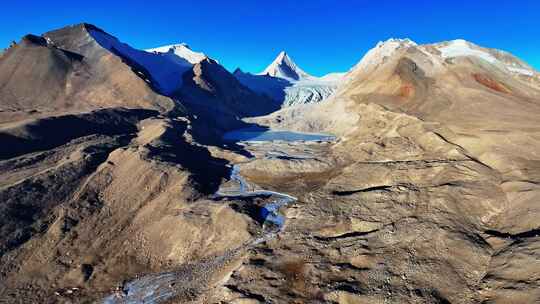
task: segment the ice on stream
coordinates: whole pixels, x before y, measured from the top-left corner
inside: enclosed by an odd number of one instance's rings
[[[150,275],[134,280],[128,283],[120,290],[104,299],[102,304],[116,304],[120,303],[125,304],[138,304],[143,303],[154,304],[161,303],[174,296],[174,290],[169,288],[164,288],[164,286],[171,285],[176,279],[175,273],[169,272],[170,273],[165,273]]]

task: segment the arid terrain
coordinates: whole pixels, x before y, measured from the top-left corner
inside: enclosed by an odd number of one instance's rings
[[[212,58],[179,45],[144,51],[132,48],[93,24],[80,24],[36,35],[28,35],[0,54],[0,303],[213,303],[217,304],[300,303],[375,304],[384,303],[495,304],[540,303],[540,74],[520,59],[504,51],[484,48],[463,40],[420,45],[408,40],[393,39],[377,44],[345,75],[314,77],[301,70],[284,52],[261,74],[231,73]]]

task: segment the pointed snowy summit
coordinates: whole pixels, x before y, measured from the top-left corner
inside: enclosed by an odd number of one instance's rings
[[[286,79],[292,81],[297,81],[312,78],[314,77],[305,72],[297,66],[287,54],[285,51],[281,51],[274,61],[262,72],[258,75],[269,75],[275,77]]]

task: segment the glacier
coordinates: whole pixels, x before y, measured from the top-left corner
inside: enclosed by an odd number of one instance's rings
[[[238,68],[233,74],[243,85],[258,93],[266,95],[271,98],[280,103],[282,108],[321,102],[329,97],[336,91],[338,84],[343,78],[346,73],[331,73],[321,77],[317,77],[310,75],[297,66],[287,53],[283,51],[278,54],[274,61],[262,72],[258,74],[245,73]]]

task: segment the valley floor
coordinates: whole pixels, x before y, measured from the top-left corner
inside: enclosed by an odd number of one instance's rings
[[[148,118],[139,123],[139,132],[123,139],[121,135],[91,135],[47,151],[39,151],[2,161],[3,177],[2,194],[7,203],[5,213],[25,218],[22,207],[41,202],[57,202],[43,219],[19,223],[19,231],[26,233],[29,239],[21,239],[21,232],[5,230],[14,247],[3,248],[1,297],[10,302],[22,297],[30,302],[84,303],[88,300],[109,303],[477,303],[504,303],[518,299],[524,303],[534,303],[539,297],[535,277],[540,239],[537,233],[511,235],[498,228],[498,218],[507,205],[500,187],[500,174],[467,154],[465,150],[429,130],[423,122],[411,116],[390,112],[374,105],[362,105],[362,113],[369,113],[353,136],[345,138],[322,137],[314,138],[289,132],[271,133],[270,141],[249,135],[257,141],[227,142],[214,146],[203,146],[190,141],[189,129],[182,119]],[[516,261],[527,263],[527,268],[515,265]],[[281,136],[290,141],[279,141],[275,136]],[[44,190],[56,186],[54,193]]]

